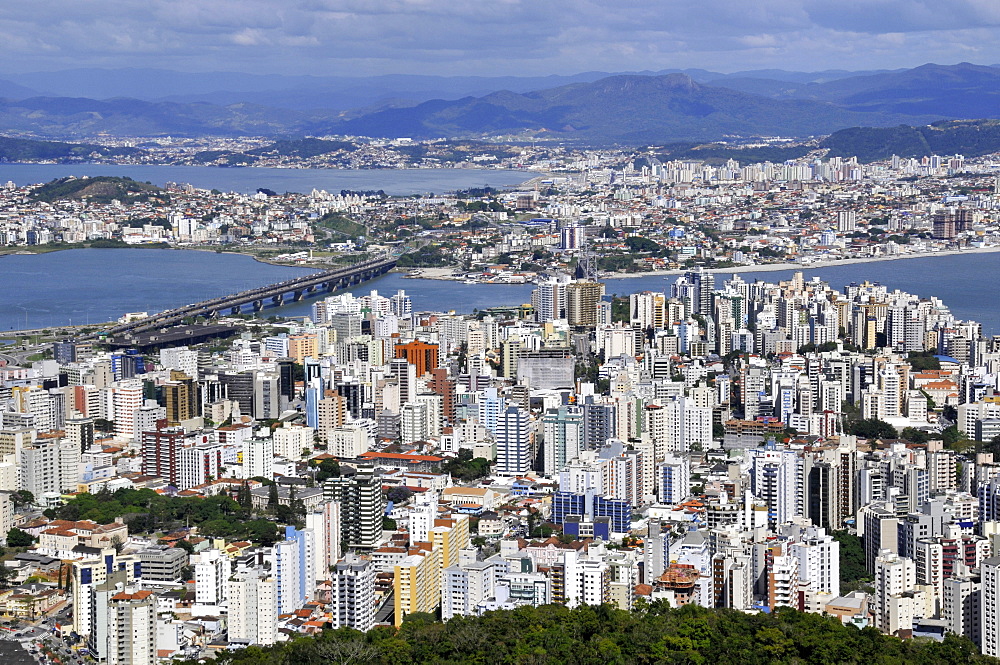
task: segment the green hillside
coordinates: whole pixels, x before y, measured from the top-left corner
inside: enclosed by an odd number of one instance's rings
[[[456,617],[446,623],[436,622],[430,614],[409,615],[399,630],[380,627],[364,634],[347,628],[266,648],[254,647],[221,653],[217,661],[226,665],[325,665],[329,663],[380,663],[399,665],[414,663],[494,664],[521,663],[592,663],[606,665],[632,663],[763,664],[767,663],[864,664],[888,665],[917,664],[935,665],[993,663],[1000,661],[981,656],[969,640],[949,635],[942,643],[924,640],[901,640],[880,634],[876,629],[845,626],[833,618],[783,608],[772,614],[707,609],[692,605],[673,610],[660,601],[644,610],[630,613],[607,606],[570,609],[560,606],[524,607],[511,611],[494,611],[479,617]]]
[[[152,196],[162,195],[165,191],[154,185],[133,180],[127,177],[97,176],[80,178],[72,177],[61,178],[42,185],[34,190],[31,195],[32,200],[50,202],[58,200],[80,200],[85,198],[97,203],[108,203],[114,200],[134,202],[147,200]]]
[[[95,145],[13,138],[0,136],[0,161],[18,162],[47,161],[62,161],[66,160],[75,161],[91,157],[102,157],[137,154],[143,151],[133,148],[117,148]]]
[[[942,121],[923,126],[901,125],[887,128],[855,127],[835,132],[821,142],[820,147],[829,149],[829,156],[857,157],[862,163],[888,159],[894,154],[903,157],[921,157],[935,154],[942,155],[962,154],[968,157],[973,157],[1000,152],[1000,119]]]

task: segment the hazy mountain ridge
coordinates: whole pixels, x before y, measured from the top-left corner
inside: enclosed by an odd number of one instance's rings
[[[302,96],[289,104],[302,106],[327,94],[341,94],[341,101],[357,99],[363,90],[309,91],[309,86],[341,81],[379,81],[380,86],[364,93],[379,98],[364,108],[299,110],[243,101],[222,105],[202,101],[188,102],[115,97],[99,100],[86,97],[34,96],[19,100],[0,99],[0,130],[34,134],[44,138],[85,140],[98,134],[127,135],[229,136],[252,135],[280,138],[340,134],[386,137],[432,138],[532,134],[594,144],[711,141],[736,136],[817,136],[852,127],[913,126],[944,119],[1000,117],[1000,69],[964,63],[948,66],[929,64],[907,70],[870,72],[860,75],[839,71],[803,73],[766,70],[726,74],[705,71],[608,75],[591,71],[568,77],[448,77],[390,76],[349,79],[330,77],[166,73],[157,80],[147,81],[137,91],[175,92],[192,80],[192,90],[211,98],[214,85],[227,81],[265,98],[274,92],[261,89],[278,84],[298,84]],[[396,93],[412,94],[485,87],[500,82],[512,83],[512,88],[494,89],[485,94],[414,101],[385,95]],[[118,82],[101,84],[95,90],[112,93],[148,77],[150,70],[122,70]],[[53,73],[32,81],[43,87],[58,83],[63,73]],[[81,84],[106,72],[79,69]],[[563,84],[524,90],[541,82]],[[23,77],[10,77],[14,86],[23,86]],[[252,94],[234,91],[233,99]]]
[[[843,109],[830,103],[807,100],[777,100],[725,88],[702,85],[682,73],[659,76],[613,76],[591,83],[580,83],[522,94],[504,91],[481,97],[449,101],[435,100],[412,107],[382,110],[342,123],[345,133],[384,137],[405,136],[428,138],[460,135],[471,132],[491,134],[527,131],[558,135],[567,139],[600,142],[645,142],[716,139],[729,135],[817,135],[856,125],[887,126],[915,120],[912,115],[864,113]],[[925,116],[919,121],[929,121],[941,117]]]
[[[782,87],[875,73],[834,70],[819,72],[791,72],[780,70],[759,70],[727,74],[700,69],[668,69],[656,71],[624,72],[587,71],[569,75],[526,76],[465,76],[387,75],[361,77],[253,74],[220,72],[190,73],[159,69],[125,68],[112,70],[91,68],[13,75],[0,84],[0,97],[19,99],[37,96],[105,99],[127,97],[148,101],[203,102],[222,106],[243,102],[296,110],[327,109],[344,110],[404,100],[411,105],[434,99],[455,99],[484,96],[501,89],[520,93],[577,83],[586,83],[617,75],[656,76],[673,73],[683,73],[702,83],[745,85],[743,78],[764,81],[765,86],[783,83]]]

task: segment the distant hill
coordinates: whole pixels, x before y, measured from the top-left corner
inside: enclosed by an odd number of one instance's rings
[[[97,176],[80,178],[68,177],[54,180],[33,190],[31,197],[35,201],[77,200],[86,198],[95,202],[108,203],[115,199],[124,202],[144,201],[153,196],[165,193],[163,189],[154,185],[133,180],[127,177]]]
[[[887,126],[914,119],[910,116],[854,112],[828,103],[803,100],[776,100],[724,88],[702,85],[682,73],[659,76],[612,76],[595,82],[569,85],[522,94],[505,91],[453,101],[433,100],[413,107],[382,110],[345,122],[340,126],[345,133],[384,137],[410,136],[423,138],[530,131],[572,140],[631,143],[718,139],[724,136],[797,135],[822,135],[852,125]],[[928,121],[939,118],[929,116],[922,119]]]
[[[133,85],[137,94],[173,95],[176,101],[154,101],[116,96],[101,100],[63,95],[0,99],[0,130],[29,133],[46,138],[84,141],[99,134],[143,136],[268,136],[280,141],[295,136],[340,134],[381,137],[484,139],[497,135],[528,134],[587,144],[654,144],[717,141],[738,137],[769,136],[801,137],[820,136],[853,127],[917,126],[945,119],[1000,118],[1000,68],[962,63],[955,65],[929,64],[906,70],[867,72],[792,72],[764,70],[724,74],[702,70],[612,75],[596,72],[550,77],[436,77],[428,76],[326,77],[235,74],[187,74],[154,70],[115,70],[122,79],[109,78],[109,70],[78,70],[75,84],[67,71],[11,78],[12,85],[45,90],[86,90],[92,82],[95,93],[119,93]],[[215,163],[252,163],[261,159],[263,152],[205,153],[198,158]],[[269,151],[299,150],[295,157],[326,146],[269,147]]]
[[[859,111],[914,115],[935,115],[958,119],[1000,117],[1000,68],[963,63],[952,65],[939,65],[930,63],[912,69],[845,78],[821,83],[791,84],[782,89],[774,85],[771,95],[783,99],[792,98],[831,102],[848,109]]]
[[[29,97],[38,96],[39,92],[31,88],[6,80],[0,80],[0,98],[15,99],[21,99]]]
[[[803,157],[816,148],[815,144],[805,145],[800,143],[786,146],[780,145],[757,147],[743,147],[713,143],[688,143],[668,144],[655,152],[658,158],[665,160],[692,159],[704,161],[710,164],[723,164],[731,158],[743,164],[769,161],[778,163]]]
[[[0,100],[0,128],[10,131],[29,131],[38,135],[60,139],[94,136],[101,133],[116,135],[146,136],[167,135],[194,136],[217,135],[229,136],[301,134],[312,133],[316,126],[328,127],[338,122],[327,114],[312,115],[283,109],[277,109],[245,104],[218,106],[207,104],[184,104],[165,102],[149,102],[135,99],[119,98],[101,101],[87,98],[35,97],[22,100]]]
[[[218,151],[204,151],[196,153],[193,158],[195,162],[206,163],[221,163],[225,165],[244,164],[251,164],[259,160],[263,157],[280,157],[285,156],[305,159],[327,154],[341,150],[351,150],[358,147],[356,143],[345,141],[335,141],[312,138],[289,140],[280,140],[268,145],[244,152]]]
[[[894,154],[903,157],[920,157],[934,154],[941,155],[961,154],[971,158],[1000,151],[1000,120],[986,119],[971,121],[943,121],[917,127],[904,125],[884,128],[860,127],[849,128],[835,132],[819,143],[820,147],[829,149],[829,156],[857,156],[860,161],[869,162],[888,159]]]
[[[131,155],[142,153],[141,149],[120,147],[109,147],[90,144],[84,144],[44,141],[6,137],[0,136],[0,161],[12,162],[50,160],[72,160],[77,161],[95,156],[104,157],[123,155]]]
[[[627,74],[656,76],[673,73],[685,73],[698,82],[760,94],[777,94],[785,92],[790,84],[801,85],[882,72],[833,70],[814,72],[799,72],[779,70],[757,70],[727,74],[700,69],[667,69],[658,71],[624,72],[587,71],[569,75],[529,76],[446,76],[412,75],[346,76],[251,74],[232,72],[207,72],[197,73],[145,68],[80,68],[68,70],[12,75],[10,92],[5,92],[4,82],[0,82],[0,97],[23,99],[38,96],[104,99],[127,97],[148,101],[197,102],[225,106],[243,103],[305,111],[323,109],[344,111],[371,106],[410,106],[434,99],[458,99],[471,96],[484,96],[501,89],[521,93],[575,83],[591,82],[614,75]]]

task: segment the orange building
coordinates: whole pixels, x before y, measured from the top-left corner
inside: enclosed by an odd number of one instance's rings
[[[397,345],[395,349],[395,358],[405,358],[408,363],[415,366],[417,376],[422,376],[438,366],[438,350],[439,348],[437,344],[429,344],[415,339],[414,341],[404,344]]]

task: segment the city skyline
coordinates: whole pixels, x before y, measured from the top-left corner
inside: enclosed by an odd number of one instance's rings
[[[804,71],[890,69],[918,66],[929,61],[948,65],[964,61],[986,64],[1000,63],[1000,6],[975,0],[953,0],[945,3],[844,0],[830,4],[807,0],[767,0],[752,7],[726,0],[686,6],[675,3],[630,2],[610,8],[594,2],[537,4],[514,0],[484,6],[446,1],[434,3],[405,0],[360,3],[328,0],[288,5],[257,0],[235,4],[227,0],[195,2],[102,3],[101,7],[59,0],[45,5],[13,5],[0,9],[0,52],[9,75],[84,67],[155,67],[188,72],[228,72],[357,76],[387,74],[481,75],[490,76],[572,74],[587,71],[638,71],[697,67],[723,72],[770,68]]]

